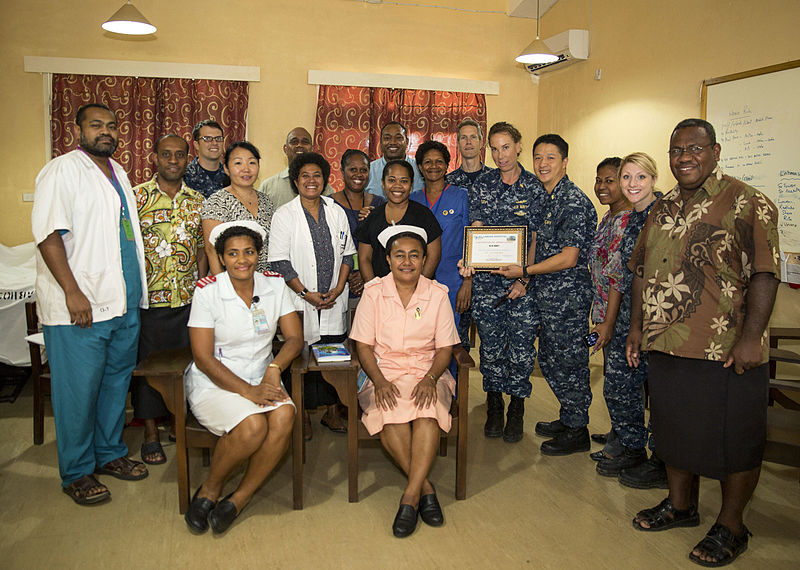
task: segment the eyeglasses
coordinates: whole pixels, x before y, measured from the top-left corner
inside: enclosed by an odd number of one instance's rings
[[[670,157],[677,158],[685,153],[691,156],[694,156],[699,154],[706,148],[713,146],[713,144],[709,144],[705,145],[691,145],[685,148],[681,147],[674,147],[669,149],[668,154]]]
[[[223,136],[201,136],[198,138],[204,142],[223,142],[224,138]]]

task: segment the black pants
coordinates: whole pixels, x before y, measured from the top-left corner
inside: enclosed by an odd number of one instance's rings
[[[177,308],[163,307],[148,309],[140,309],[141,326],[138,349],[138,363],[154,351],[188,347],[190,343],[187,325],[190,313],[191,305]],[[134,417],[142,419],[152,419],[165,416],[169,414],[160,394],[148,384],[145,378],[134,376],[131,382],[131,399],[134,411]]]

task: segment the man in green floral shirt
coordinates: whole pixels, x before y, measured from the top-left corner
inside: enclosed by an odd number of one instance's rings
[[[138,356],[139,362],[153,351],[190,346],[187,324],[196,281],[207,273],[208,265],[205,253],[200,214],[203,198],[201,194],[191,189],[183,182],[188,160],[188,143],[178,135],[170,134],[160,138],[156,143],[155,156],[157,172],[153,179],[134,188],[144,246],[149,302],[149,309],[140,311],[141,325]],[[169,414],[160,396],[143,378],[133,377],[131,388],[134,416],[144,421],[145,434],[141,452],[143,461],[150,464],[162,464],[167,461],[160,443],[155,419]]]
[[[701,118],[681,121],[671,135],[669,153],[671,170],[679,184],[654,204],[628,265],[634,274],[631,326],[626,348],[629,365],[638,366],[640,349],[649,351],[649,379],[652,426],[660,457],[667,466],[669,496],[656,507],[640,511],[632,522],[637,530],[656,531],[698,525],[699,475],[719,479],[722,487],[722,506],[714,526],[689,555],[696,564],[719,567],[732,561],[747,548],[749,532],[743,523],[743,510],[757,485],[766,437],[766,416],[768,385],[768,348],[766,331],[779,280],[777,217],[775,206],[762,193],[740,181],[723,174],[718,165],[720,150],[713,127]]]

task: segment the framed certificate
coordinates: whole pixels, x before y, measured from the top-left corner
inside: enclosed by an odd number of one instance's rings
[[[507,265],[525,265],[527,250],[527,226],[466,226],[464,230],[464,266],[471,266],[477,271],[489,271]]]

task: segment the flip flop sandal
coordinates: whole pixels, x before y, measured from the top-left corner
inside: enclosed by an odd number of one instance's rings
[[[719,523],[715,523],[704,538],[695,547],[689,555],[690,560],[702,566],[709,567],[720,567],[731,563],[741,554],[747,550],[749,537],[753,535],[745,526],[742,534],[737,537],[726,527]],[[713,561],[704,560],[693,553],[695,549],[714,559]]]
[[[669,498],[665,498],[658,506],[640,511],[632,522],[634,529],[645,532],[653,532],[666,530],[676,527],[694,527],[699,525],[699,514],[694,506],[684,510],[675,509]],[[641,526],[641,522],[646,522],[648,527]]]
[[[147,442],[142,444],[141,449],[141,458],[144,463],[152,465],[157,465],[166,463],[167,459],[162,446],[160,442],[157,441],[153,442]],[[158,460],[148,460],[145,456],[158,454],[162,457]]]
[[[94,476],[90,474],[80,478],[65,487],[62,487],[62,491],[70,497],[76,503],[80,505],[88,505],[98,503],[110,499],[111,495],[107,487],[98,481]],[[93,495],[89,495],[90,490],[103,487],[104,491]]]
[[[123,456],[107,463],[101,467],[96,467],[95,473],[113,476],[118,479],[133,481],[140,480],[146,478],[149,474],[146,468],[143,473],[135,474],[134,470],[137,466],[144,465],[140,462],[131,460],[127,457]]]

